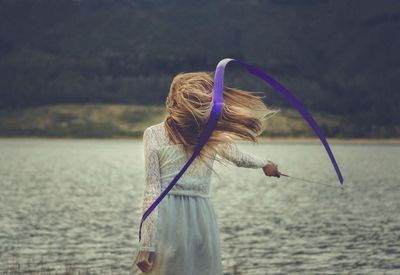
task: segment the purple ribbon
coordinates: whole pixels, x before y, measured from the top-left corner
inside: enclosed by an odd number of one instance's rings
[[[305,108],[301,102],[288,90],[282,85],[264,72],[248,64],[238,60],[229,58],[225,58],[218,63],[214,76],[213,95],[213,104],[210,116],[202,132],[199,137],[199,141],[194,150],[192,155],[180,171],[144,213],[140,222],[139,235],[139,242],[141,239],[141,229],[144,221],[173,187],[184,173],[193,161],[199,154],[201,150],[207,142],[213,131],[215,129],[223,107],[223,98],[224,78],[225,68],[228,63],[232,61],[239,64],[248,70],[248,72],[260,78],[269,84],[285,97],[288,102],[299,112],[312,128],[323,144],[327,152],[341,184],[343,184],[344,180],[334,156],[327,141],[318,125],[310,113]]]

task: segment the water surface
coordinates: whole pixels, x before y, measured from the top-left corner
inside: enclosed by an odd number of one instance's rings
[[[284,178],[278,179],[265,177],[260,169],[251,169],[214,165],[221,178],[213,175],[211,192],[220,225],[224,271],[228,274],[400,274],[400,145],[332,145],[345,179],[345,187],[341,190],[328,157],[320,144],[283,144],[238,145],[243,151],[275,161],[281,170],[295,176],[334,186],[332,187]],[[142,142],[138,140],[79,140],[57,139],[0,139],[0,274],[6,273],[7,266],[16,261],[20,263],[20,270],[26,273],[46,268],[44,272],[56,274],[69,265],[79,268],[90,268],[92,274],[128,274],[136,244],[144,184],[144,166]]]

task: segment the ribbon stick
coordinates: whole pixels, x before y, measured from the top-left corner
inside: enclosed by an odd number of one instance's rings
[[[286,177],[296,180],[301,181],[306,183],[310,183],[320,185],[327,186],[335,188],[338,188],[336,187],[338,186],[329,184],[313,181],[311,180],[298,177],[296,177],[282,173],[280,173],[280,175]],[[340,186],[343,190],[343,185],[341,185]]]
[[[199,154],[211,135],[214,129],[215,129],[223,107],[224,76],[225,68],[229,62],[235,62],[247,69],[249,73],[254,75],[263,80],[269,84],[285,97],[285,98],[303,117],[314,131],[321,141],[327,152],[341,184],[343,184],[343,178],[334,156],[325,137],[314,119],[297,98],[283,86],[266,73],[248,64],[238,60],[229,58],[225,58],[218,63],[214,76],[214,83],[212,93],[213,104],[209,118],[200,136],[197,144],[192,155],[181,170],[161,193],[144,213],[140,222],[139,235],[139,242],[141,238],[141,229],[144,221],[173,187],[184,173],[193,161]]]

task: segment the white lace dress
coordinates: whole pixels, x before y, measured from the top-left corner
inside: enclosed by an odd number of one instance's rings
[[[133,262],[133,274],[142,274],[136,265],[139,251],[155,251],[155,259],[154,266],[151,272],[145,274],[160,275],[222,275],[221,252],[218,226],[213,204],[209,197],[211,170],[196,158],[169,193],[145,221],[142,228],[142,237],[135,254]],[[143,213],[167,186],[188,160],[184,153],[182,144],[174,144],[169,140],[164,127],[164,122],[146,128],[143,135],[145,163],[145,188],[143,200]],[[227,146],[221,156],[239,167],[260,168],[266,165],[267,160],[253,157],[240,151],[236,146]],[[212,167],[214,160],[209,160],[208,164]]]

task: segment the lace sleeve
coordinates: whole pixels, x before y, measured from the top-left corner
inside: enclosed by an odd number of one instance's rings
[[[142,214],[146,211],[161,192],[160,171],[159,161],[157,153],[155,149],[156,140],[153,132],[155,132],[148,128],[144,131],[143,138],[144,151],[145,163],[145,187],[143,199],[143,207]],[[157,220],[158,212],[157,207],[147,218],[144,222],[142,228],[142,233],[139,250],[144,251],[155,251],[155,241],[157,230]]]
[[[243,152],[241,152],[235,143],[232,143],[221,146],[222,150],[220,151],[221,157],[222,157],[233,163],[237,166],[239,167],[252,168],[261,168],[265,166],[268,162],[266,159],[263,159],[255,157]]]

